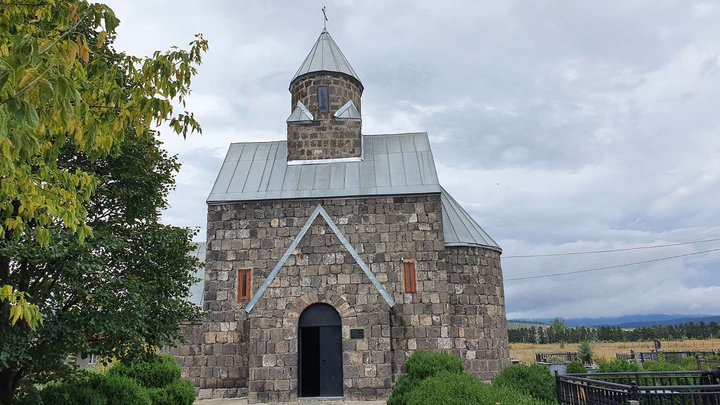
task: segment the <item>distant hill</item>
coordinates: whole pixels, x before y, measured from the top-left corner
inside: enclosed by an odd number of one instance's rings
[[[544,323],[542,323],[535,321],[513,320],[509,320],[507,321],[508,325],[508,329],[515,329],[535,327],[548,327],[548,325]]]
[[[616,317],[588,318],[580,318],[566,319],[565,321],[568,326],[576,327],[581,326],[589,327],[610,326],[618,326],[622,328],[627,329],[642,327],[674,325],[691,322],[698,323],[702,321],[706,323],[714,321],[720,323],[720,315],[702,315],[692,316],[672,314],[646,314],[644,315],[631,315]],[[551,323],[553,319],[538,319],[535,320],[511,321],[514,322],[542,323],[547,324]]]
[[[679,318],[664,320],[656,321],[634,322],[629,322],[616,325],[622,328],[627,329],[647,327],[658,326],[667,326],[672,325],[685,324],[691,322],[697,323],[704,322],[707,324],[711,322],[715,322],[720,323],[720,316],[709,316],[705,317],[691,317]]]

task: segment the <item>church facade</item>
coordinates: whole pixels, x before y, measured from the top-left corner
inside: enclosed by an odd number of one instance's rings
[[[324,30],[290,83],[291,107],[285,142],[232,143],[207,202],[208,220],[203,307],[209,314],[202,324],[184,326],[185,343],[173,350],[186,376],[200,389],[200,397],[247,396],[250,402],[292,401],[300,397],[343,397],[353,399],[386,399],[408,356],[415,350],[443,350],[462,358],[467,371],[487,381],[509,363],[508,344],[499,246],[439,184],[427,133],[365,135],[361,133],[363,84],[328,32]]]

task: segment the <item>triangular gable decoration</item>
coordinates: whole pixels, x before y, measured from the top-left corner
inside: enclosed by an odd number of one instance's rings
[[[286,262],[292,253],[296,248],[319,214],[323,218],[345,248],[351,255],[390,307],[394,307],[394,301],[379,281],[372,272],[369,267],[360,257],[356,251],[340,231],[336,224],[322,206],[318,205],[308,219],[285,252],[275,266],[265,281],[245,309],[246,313],[250,313]]]

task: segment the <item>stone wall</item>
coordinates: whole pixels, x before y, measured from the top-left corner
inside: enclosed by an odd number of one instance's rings
[[[247,348],[248,336],[248,323],[244,319],[239,323],[225,321],[231,317],[240,319],[245,317],[219,312],[221,313],[209,313],[207,318],[201,323],[179,325],[184,342],[179,342],[176,347],[163,349],[164,353],[173,355],[182,369],[182,377],[190,380],[198,390],[198,399],[219,398],[227,398],[247,396],[248,362]]]
[[[306,160],[360,157],[362,152],[361,121],[327,120],[329,121],[317,121],[310,123],[288,123],[287,136],[288,160]]]
[[[505,311],[503,283],[500,261],[500,253],[494,250],[477,247],[447,247],[443,255],[448,279],[447,287],[449,302],[448,320],[443,327],[442,333],[452,338],[451,351],[464,360],[466,370],[482,380],[491,381],[498,372],[510,364],[509,358],[507,325]]]
[[[295,108],[298,101],[302,102],[314,116],[315,121],[311,123],[288,123],[287,135],[289,160],[306,160],[360,157],[362,152],[361,129],[361,122],[357,120],[336,120],[333,115],[348,101],[352,100],[358,110],[361,111],[361,99],[362,89],[356,81],[343,74],[337,73],[318,73],[301,78],[294,83],[291,89],[292,96],[291,111]],[[317,87],[322,85],[327,85],[329,94],[329,108],[327,112],[320,112],[318,108]]]
[[[253,268],[253,291],[256,292],[317,205],[321,203],[342,232],[397,303],[396,309],[403,324],[425,323],[431,310],[441,313],[437,288],[445,289],[444,276],[436,265],[443,246],[440,199],[438,194],[421,196],[262,202],[209,206],[208,261],[206,265],[206,298],[209,309],[235,310],[242,315],[245,304],[236,302],[235,279],[238,268]],[[390,308],[322,218],[318,218],[249,316],[249,388],[251,401],[267,402],[293,400],[297,394],[297,322],[302,309],[315,302],[327,302],[341,313],[343,329],[343,361],[345,395],[349,398],[385,398],[393,385],[390,320]],[[418,294],[404,294],[402,282],[402,259],[417,260]],[[432,325],[423,325],[418,347],[437,348],[437,339],[427,336]],[[349,339],[349,328],[364,328],[365,340]],[[413,311],[422,311],[422,317]]]
[[[445,247],[442,238],[442,216],[440,195],[432,194],[415,196],[249,202],[211,205],[208,212],[208,244],[205,279],[205,309],[210,312],[208,320],[200,326],[192,326],[188,333],[195,337],[187,347],[180,347],[177,356],[187,375],[210,396],[248,395],[250,402],[288,401],[297,399],[298,319],[303,310],[313,303],[323,302],[333,306],[341,315],[342,331],[344,394],[347,399],[375,399],[387,397],[408,356],[415,350],[448,350],[463,358],[469,371],[486,381],[509,362],[499,252],[479,248]],[[255,294],[318,204],[322,205],[352,246],[395,301],[392,310],[323,219],[317,218],[250,314],[244,310],[247,303],[237,301],[237,274],[239,269],[252,269],[252,290]],[[407,294],[403,291],[403,259],[416,262],[417,293]],[[364,329],[364,339],[350,339],[350,329]]]
[[[317,120],[327,120],[331,119],[334,113],[349,100],[352,100],[359,112],[361,112],[361,101],[362,89],[358,82],[344,74],[340,73],[324,72],[326,73],[314,73],[301,78],[294,82],[290,90],[291,94],[291,111],[294,109],[298,101],[302,102],[314,116]],[[329,112],[321,112],[318,110],[317,95],[317,86],[328,86],[329,94]]]

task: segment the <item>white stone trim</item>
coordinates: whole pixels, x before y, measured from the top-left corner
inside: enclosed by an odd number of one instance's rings
[[[300,160],[288,160],[286,164],[290,166],[297,165],[314,164],[337,163],[358,162],[362,160],[362,156],[360,157],[339,158],[327,159],[322,159]]]

